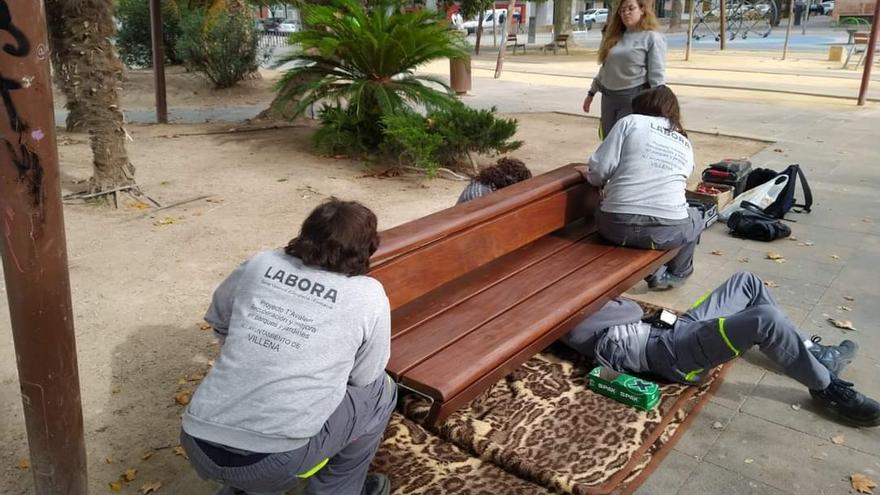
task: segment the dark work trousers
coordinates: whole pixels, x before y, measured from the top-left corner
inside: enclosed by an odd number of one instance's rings
[[[647,85],[623,90],[615,90],[601,89],[601,127],[602,133],[600,137],[603,139],[609,135],[615,123],[622,118],[633,113],[632,106],[632,100],[642,91],[649,88]]]
[[[718,288],[700,298],[689,311],[680,317],[671,330],[653,330],[647,344],[646,355],[651,371],[673,381],[692,384],[701,381],[705,372],[720,364],[737,357],[755,345],[788,375],[810,389],[823,390],[830,384],[831,374],[807,349],[804,338],[779,307],[758,276],[747,272],[741,272],[734,275]]]
[[[689,276],[693,271],[693,260],[695,249],[705,225],[701,212],[694,208],[688,208],[688,218],[680,220],[670,220],[658,219],[656,224],[647,223],[646,219],[652,218],[641,215],[631,215],[599,212],[597,219],[599,233],[607,240],[620,246],[644,249],[670,249],[681,247],[676,256],[665,265],[665,269],[671,274],[680,277]],[[663,272],[663,267],[654,274],[658,276]]]
[[[235,467],[225,467],[215,462],[194,438],[182,431],[181,443],[189,455],[191,464],[202,478],[224,482],[226,493],[235,493],[229,488],[236,488],[248,495],[280,495],[308,479],[305,495],[361,495],[370,463],[378,447],[396,402],[396,384],[383,372],[380,378],[365,387],[349,386],[341,403],[325,423],[321,430],[302,447],[292,451],[271,454],[252,464]]]

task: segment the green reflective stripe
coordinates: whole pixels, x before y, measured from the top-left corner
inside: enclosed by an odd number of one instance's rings
[[[298,478],[305,479],[310,477],[316,473],[321,469],[329,462],[329,458],[326,458],[320,462],[312,468],[306,472],[301,474],[296,475]]]
[[[718,318],[718,326],[719,332],[727,346],[734,352],[735,356],[739,356],[740,352],[737,349],[732,343],[728,337],[724,328],[725,318]]]
[[[603,141],[605,136],[604,136],[602,124],[601,119],[599,119],[598,128],[598,135],[600,142]]]
[[[701,373],[705,370],[701,368],[702,369],[697,369],[690,372],[685,376],[685,380],[688,381],[696,381]]]
[[[711,294],[713,292],[710,290],[705,293],[699,298],[696,301],[691,307],[691,309],[693,309],[699,307],[702,303],[706,301]]]

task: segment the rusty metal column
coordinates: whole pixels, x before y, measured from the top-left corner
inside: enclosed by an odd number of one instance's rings
[[[857,104],[861,106],[865,105],[867,97],[867,91],[869,86],[871,73],[875,55],[875,50],[878,39],[878,25],[880,25],[880,0],[876,0],[874,7],[873,21],[868,42],[867,51],[865,55],[865,64],[863,72]]]
[[[161,0],[149,0],[151,32],[152,53],[156,106],[157,123],[168,123],[164,58],[164,44],[163,25],[161,7]]]
[[[0,114],[0,253],[2,257],[35,489],[38,495],[85,495],[87,491],[86,457],[65,237],[62,211],[44,3],[38,0],[0,0],[0,48],[0,92],[3,108]]]

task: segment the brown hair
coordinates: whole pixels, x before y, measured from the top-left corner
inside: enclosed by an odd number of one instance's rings
[[[341,200],[331,197],[312,211],[303,223],[299,235],[291,240],[284,250],[286,254],[297,257],[306,265],[349,276],[363,275],[369,272],[369,259],[379,246],[379,238],[377,232],[377,218],[371,210],[358,202]]]
[[[664,117],[668,119],[670,123],[670,130],[675,131],[687,137],[687,134],[681,123],[680,106],[677,98],[673,91],[667,86],[661,84],[661,86],[643,91],[636,96],[632,102],[633,113],[638,114],[651,116]]]
[[[609,51],[619,42],[627,28],[624,25],[619,12],[621,7],[627,0],[619,0],[613,9],[613,16],[609,16],[606,25],[603,29],[603,37],[600,45],[598,60],[600,64],[604,64],[607,58]],[[636,31],[658,30],[659,24],[648,0],[635,0],[643,12],[638,26],[633,29]]]
[[[522,181],[531,178],[532,174],[522,161],[514,158],[502,157],[494,165],[483,170],[477,175],[476,180],[480,183],[491,186],[495,191]]]

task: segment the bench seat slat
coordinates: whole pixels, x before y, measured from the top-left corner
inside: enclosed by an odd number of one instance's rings
[[[392,341],[418,325],[480,292],[506,279],[523,269],[541,261],[589,235],[595,229],[584,222],[578,222],[552,234],[543,237],[474,271],[452,281],[408,303],[392,312]]]
[[[465,391],[476,380],[497,380],[541,349],[529,349],[531,344],[539,340],[546,340],[545,345],[559,337],[565,330],[558,326],[588,306],[595,306],[619,295],[638,277],[644,276],[660,259],[669,259],[675,252],[613,248],[595,260],[483,325],[478,331],[470,333],[446,348],[443,353],[431,357],[404,373],[402,379],[405,384],[445,402]],[[556,335],[547,336],[554,328],[559,330]],[[529,322],[529,328],[523,328],[522,322]],[[591,284],[585,286],[587,279]]]
[[[409,369],[439,353],[448,355],[446,348],[476,330],[484,334],[487,325],[495,319],[502,319],[519,305],[531,306],[530,301],[551,287],[564,281],[572,273],[596,260],[615,248],[610,245],[599,243],[597,235],[583,241],[570,244],[567,248],[540,262],[513,274],[502,282],[491,287],[458,304],[453,311],[444,312],[420,325],[415,329],[392,341],[392,350],[387,369],[396,375],[406,377]],[[531,333],[530,328],[521,328],[520,332]],[[542,312],[556,313],[543,307]]]

